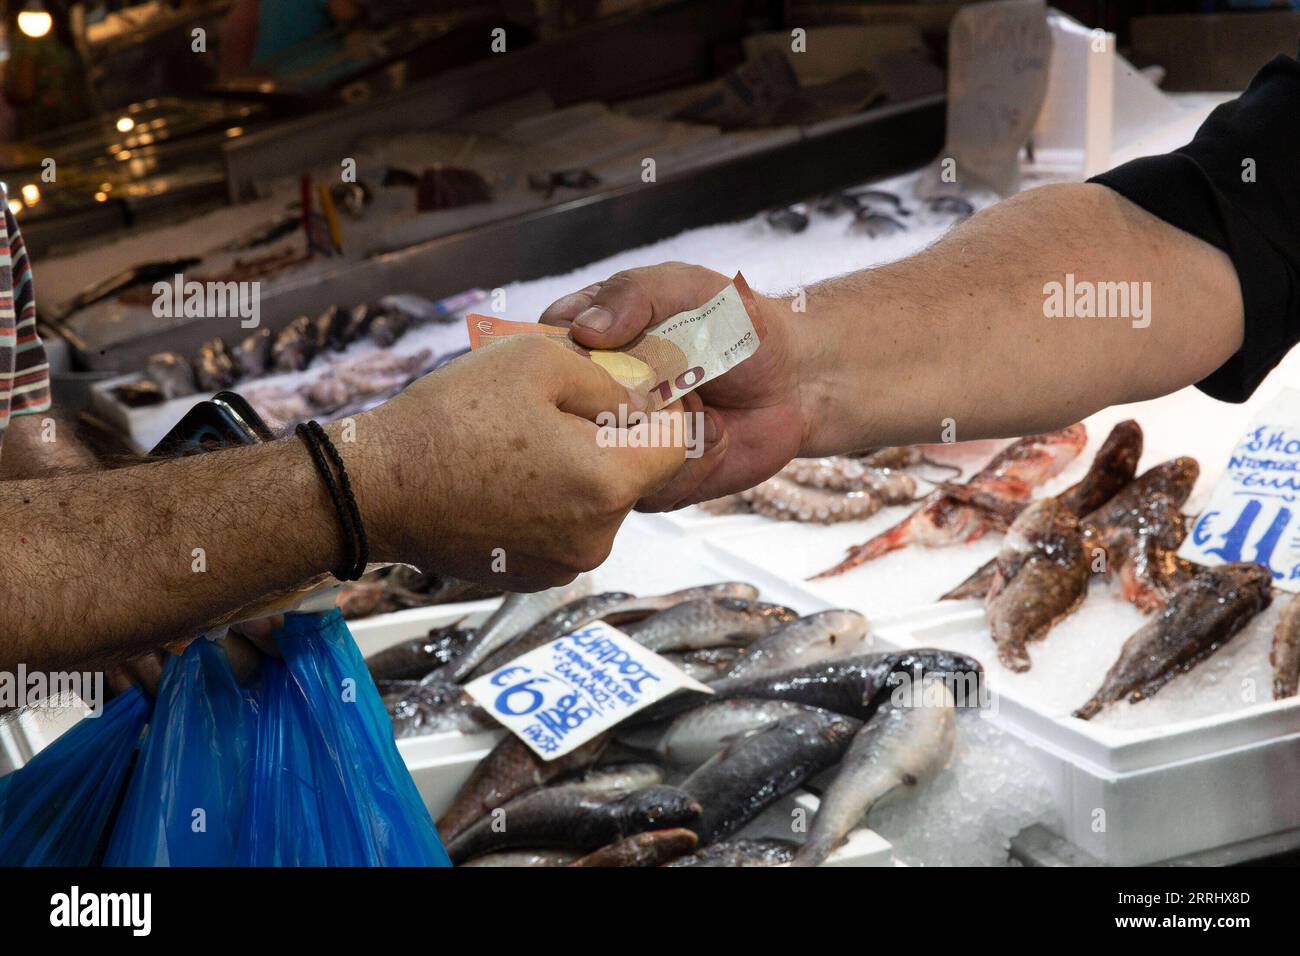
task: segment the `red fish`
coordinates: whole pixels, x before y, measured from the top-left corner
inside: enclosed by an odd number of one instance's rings
[[[900,523],[862,544],[850,548],[847,557],[835,566],[814,576],[810,580],[832,577],[913,543],[934,547],[973,542],[991,530],[1006,527],[986,509],[962,503],[942,491],[937,491],[926,499],[925,503]],[[967,487],[981,495],[1014,501],[1027,501],[1035,487],[1057,475],[1082,452],[1087,439],[1085,426],[1080,422],[1057,431],[1021,438],[1005,448],[967,482]]]

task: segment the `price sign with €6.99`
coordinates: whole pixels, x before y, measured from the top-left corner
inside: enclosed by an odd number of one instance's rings
[[[1233,451],[1208,505],[1196,519],[1179,552],[1180,557],[1208,566],[1239,561],[1256,562],[1270,567],[1276,588],[1300,592],[1300,391],[1286,389],[1264,408]]]
[[[545,761],[565,755],[637,711],[683,688],[709,692],[707,686],[689,677],[677,667],[604,622],[595,622],[520,656],[496,670],[469,683],[464,689],[485,709]]]

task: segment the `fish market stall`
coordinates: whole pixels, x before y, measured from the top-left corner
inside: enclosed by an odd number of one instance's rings
[[[869,824],[891,842],[896,860],[912,864],[1027,861],[1016,842],[1038,832],[1057,834],[1077,862],[1151,863],[1232,846],[1243,860],[1261,838],[1300,827],[1300,808],[1279,783],[1293,774],[1300,714],[1294,699],[1270,700],[1274,669],[1269,653],[1290,595],[1259,596],[1256,584],[1205,578],[1208,595],[1241,595],[1241,610],[1210,637],[1212,651],[1170,663],[1138,699],[1125,700],[1136,685],[1118,683],[1084,711],[1089,721],[1074,715],[1108,678],[1129,637],[1145,627],[1180,632],[1196,619],[1187,568],[1158,569],[1133,563],[1093,581],[1085,596],[1044,638],[1039,625],[1021,625],[1014,614],[998,621],[1015,651],[992,639],[983,600],[959,593],[962,582],[997,557],[1013,514],[986,524],[962,543],[891,532],[920,505],[967,485],[982,471],[996,477],[1014,442],[959,442],[796,464],[781,477],[735,499],[629,521],[619,545],[642,557],[655,539],[698,557],[714,577],[777,587],[800,612],[854,609],[870,620],[874,648],[904,651],[938,647],[979,660],[995,703],[988,712],[957,712],[954,756],[921,793],[872,813]],[[1300,379],[1300,358],[1292,354],[1241,407],[1216,402],[1192,389],[1139,405],[1107,409],[1028,452],[1037,469],[1032,497],[1063,496],[1089,511],[1139,474],[1128,501],[1097,534],[1107,541],[1123,539],[1125,515],[1141,512],[1143,548],[1154,539],[1167,565],[1195,515],[1204,509],[1237,443],[1264,406]],[[558,276],[507,287],[509,316],[530,317],[559,295],[628,266],[677,258],[727,271],[740,264],[752,285],[772,293],[801,288],[819,278],[904,256],[940,236],[963,212],[926,206],[911,175],[863,184],[867,209],[895,224],[864,226],[862,216],[813,201],[796,209],[796,230],[775,215],[697,230]],[[1213,104],[1202,99],[1186,102],[1187,115],[1167,130],[1168,142],[1147,138],[1147,150],[1177,144]],[[620,582],[617,551],[596,579],[640,594],[645,589]],[[855,547],[860,558],[817,580]],[[1151,502],[1171,502],[1158,521]],[[975,209],[990,199],[974,193],[968,200]]]
[[[1229,91],[1171,94],[1116,51],[1116,37],[1031,0],[941,5],[770,3],[463,3],[404,28],[405,0],[381,4],[317,4],[321,27],[297,40],[266,4],[205,4],[202,21],[245,42],[243,72],[209,57],[203,95],[150,99],[10,151],[11,213],[36,241],[11,246],[12,373],[0,368],[0,418],[36,411],[44,445],[78,429],[76,455],[44,463],[58,494],[15,493],[10,510],[65,515],[102,480],[150,522],[130,547],[185,566],[150,603],[148,642],[128,634],[96,661],[110,720],[0,721],[0,785],[0,860],[31,864],[418,865],[480,868],[1110,866],[1256,862],[1300,849],[1300,541],[1288,538],[1300,452],[1300,352],[1288,353],[1245,402],[1230,405],[1192,388],[1076,420],[1083,386],[1028,416],[897,424],[881,413],[876,440],[919,440],[784,462],[793,449],[843,448],[813,408],[937,408],[960,390],[915,371],[1004,375],[987,394],[1012,394],[1018,367],[992,313],[1012,302],[1037,321],[1036,279],[980,301],[962,272],[944,314],[964,348],[934,346],[923,295],[1011,211],[1102,188],[1048,189],[981,216],[1016,192],[1067,182],[1184,144]],[[645,307],[650,323],[616,346],[585,325],[602,280],[626,270],[676,261],[713,269],[725,285],[704,301]],[[844,367],[812,379],[799,335],[834,357],[841,341],[898,360],[905,386],[855,394]],[[770,476],[727,496],[662,513],[635,511],[683,487],[677,446],[724,461],[704,482]],[[856,324],[887,284],[816,284],[865,269],[898,276],[929,263],[904,291],[918,318],[877,308],[871,339]],[[759,400],[729,401],[726,374],[754,358]],[[44,144],[67,149],[67,181],[37,185]],[[625,418],[631,406],[681,426],[668,440]],[[64,803],[29,799],[78,774],[93,780]],[[33,310],[56,370],[47,418],[41,363]],[[113,50],[141,57],[127,17],[113,18]],[[573,330],[537,320],[565,295],[575,317]],[[960,30],[967,15],[999,41],[980,45]],[[767,297],[787,299],[808,321],[786,323]],[[172,469],[176,507],[147,480]],[[29,250],[40,305],[23,308]],[[750,434],[678,408],[741,418]],[[446,51],[446,61],[408,63],[415,48]],[[110,540],[94,558],[111,568],[123,545]],[[296,80],[276,66],[309,55]],[[11,450],[38,441],[11,430]]]
[[[678,619],[671,631],[692,641],[716,646],[666,654],[701,679],[731,672],[737,679],[753,674],[738,700],[722,700],[682,716],[663,739],[636,731],[615,739],[605,755],[581,754],[601,767],[623,768],[650,759],[678,783],[716,746],[717,737],[799,712],[801,705],[777,699],[756,706],[742,695],[760,692],[761,674],[807,661],[852,660],[854,654],[875,653],[882,624],[831,607],[783,580],[758,576],[723,587],[730,565],[713,557],[685,558],[678,538],[645,520],[628,522],[606,564],[576,585],[576,592],[588,592],[593,605],[580,620],[614,605],[639,603],[627,595],[665,592],[664,597],[638,599],[643,607],[665,606],[661,613]],[[827,865],[936,864],[993,865],[1005,861],[1009,841],[1026,826],[1055,820],[1049,792],[1039,777],[1031,749],[974,708],[950,710],[952,726],[933,744],[945,767],[932,767],[924,787],[911,800],[886,802],[872,818],[871,829],[855,829],[842,848],[829,857]],[[443,659],[454,662],[460,650],[446,651],[448,642],[464,641],[493,613],[488,608],[447,607],[421,622],[432,629],[428,637],[404,638],[399,630],[372,631],[363,622],[354,629],[393,714],[400,747],[434,815],[444,817],[457,800],[467,800],[466,781],[472,771],[520,759],[521,744],[498,729],[455,731],[434,729],[464,719],[473,709],[435,690],[437,670],[429,671],[418,686],[408,677]],[[790,857],[816,820],[819,801],[835,778],[835,766],[814,773],[794,751],[778,751],[774,758],[786,779],[803,778],[803,786],[750,810],[736,809],[744,824],[720,846],[764,855],[743,865],[767,865]],[[748,598],[732,599],[741,618],[699,613],[718,599],[700,597],[702,584],[714,593],[755,594],[768,604],[748,610]],[[766,650],[736,629],[745,615],[769,616],[777,608],[788,626],[759,624],[771,634]],[[573,779],[585,764],[563,757],[558,780]],[[453,828],[450,817],[439,824],[445,838]],[[767,764],[757,763],[749,773],[762,773]],[[509,747],[490,759],[494,747]],[[742,763],[728,772],[744,773]]]

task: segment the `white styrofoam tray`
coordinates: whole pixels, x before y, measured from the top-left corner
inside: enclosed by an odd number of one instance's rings
[[[414,740],[400,748],[426,805],[435,819],[447,808],[473,769],[489,753],[490,745],[423,759],[410,745]],[[800,790],[776,802],[737,834],[744,837],[790,839],[801,843],[806,829],[792,827],[793,819],[811,820],[818,808],[818,797],[805,790]],[[892,848],[888,841],[867,828],[859,828],[851,833],[845,843],[828,858],[824,866],[855,867],[890,866],[893,862]]]
[[[1026,674],[1014,674],[997,663],[982,606],[975,602],[951,602],[879,623],[877,644],[892,647],[939,646],[970,654],[984,663],[993,700],[986,716],[1029,743],[1055,797],[1065,838],[1111,865],[1149,863],[1300,826],[1300,792],[1293,786],[1300,769],[1300,699],[1272,701],[1267,680],[1259,686],[1260,703],[1237,697],[1235,709],[1228,709],[1238,687],[1250,688],[1267,669],[1267,649],[1277,606],[1263,613],[1217,653],[1146,701],[1113,705],[1089,722],[1072,717],[1070,712],[1093,693],[1131,629],[1100,635],[1096,624],[1103,614],[1113,620],[1120,600],[1105,588],[1029,651],[1036,665]],[[1097,654],[1088,659],[1069,646],[1091,635],[1098,638]],[[1053,694],[1052,681],[1080,668],[1069,678],[1070,689]]]
[[[593,592],[619,590],[646,596],[714,582],[740,580],[725,563],[706,553],[697,543],[684,545],[681,539],[656,532],[654,522],[634,514],[621,534],[609,561],[591,574]],[[476,626],[494,610],[500,599],[420,608],[348,622],[363,656],[369,656],[400,642],[426,634],[432,629],[464,619],[467,626]],[[466,746],[494,741],[497,730],[467,736],[456,731],[398,739],[399,750],[421,761],[462,753]],[[760,589],[760,599],[788,605],[803,615],[828,608],[824,602],[760,570],[742,577]]]

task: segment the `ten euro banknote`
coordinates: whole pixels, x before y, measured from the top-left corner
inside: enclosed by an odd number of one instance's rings
[[[746,360],[758,349],[759,339],[751,318],[755,304],[754,295],[739,272],[731,283],[701,307],[676,314],[646,328],[638,338],[619,350],[589,350],[572,341],[565,329],[534,323],[517,322],[471,313],[467,318],[471,349],[476,349],[495,339],[521,334],[547,334],[557,342],[592,359],[628,389],[646,396],[649,410],[658,410]]]

